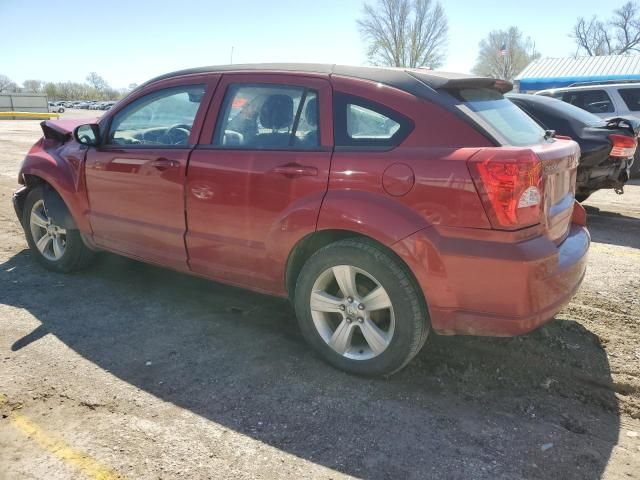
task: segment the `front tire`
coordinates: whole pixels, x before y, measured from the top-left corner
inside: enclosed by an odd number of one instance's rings
[[[354,238],[339,241],[322,248],[307,260],[297,280],[294,300],[298,320],[303,336],[326,361],[338,368],[351,373],[370,376],[389,375],[403,368],[419,351],[426,341],[430,328],[426,306],[423,296],[407,267],[383,247],[367,239]]]
[[[74,229],[67,229],[55,224],[49,216],[44,201],[44,190],[42,185],[38,185],[29,192],[25,200],[22,222],[28,244],[37,262],[47,269],[61,273],[67,273],[81,269],[87,266],[93,258],[93,253],[84,243],[78,230]]]

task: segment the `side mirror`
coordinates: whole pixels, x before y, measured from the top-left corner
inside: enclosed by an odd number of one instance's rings
[[[100,136],[99,126],[96,124],[84,124],[76,127],[73,133],[74,139],[79,143],[83,145],[90,146],[96,146],[99,144]]]

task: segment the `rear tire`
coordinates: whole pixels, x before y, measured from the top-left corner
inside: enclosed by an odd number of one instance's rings
[[[309,258],[303,267],[296,284],[294,300],[298,321],[303,335],[309,344],[330,364],[349,373],[371,376],[390,375],[403,368],[420,350],[426,341],[430,328],[427,310],[423,295],[407,267],[383,247],[367,239],[354,238],[339,241],[322,248]]]
[[[575,198],[579,203],[581,203],[585,201],[590,197],[593,192],[590,192],[586,193],[576,193]]]
[[[29,192],[24,203],[22,223],[28,244],[37,262],[49,270],[61,273],[67,273],[81,269],[87,266],[93,258],[94,254],[84,243],[78,229],[65,229],[57,225],[49,218],[44,201],[43,185],[38,185]]]
[[[637,150],[634,157],[634,162],[631,167],[630,170],[630,174],[629,174],[631,179],[640,178],[640,151]]]

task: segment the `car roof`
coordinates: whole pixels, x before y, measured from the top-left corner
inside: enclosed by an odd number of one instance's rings
[[[140,88],[158,81],[188,75],[208,73],[275,72],[317,73],[329,75],[338,75],[352,77],[382,83],[408,92],[420,97],[430,97],[437,89],[474,88],[494,88],[504,93],[512,89],[512,84],[506,81],[485,77],[423,69],[351,66],[332,64],[298,63],[257,63],[255,64],[241,64],[210,66],[176,71],[156,77],[143,84]]]
[[[561,101],[550,97],[538,95],[518,93],[510,93],[506,95],[506,97],[513,100],[520,100],[534,103],[545,104],[554,104]]]
[[[573,123],[585,126],[587,125],[592,126],[599,124],[606,123],[603,119],[592,113],[561,100],[550,97],[540,95],[524,94],[507,94],[507,98],[518,103],[518,101],[532,106],[537,107],[541,110],[566,119]]]
[[[594,90],[599,90],[611,88],[640,88],[640,82],[635,83],[627,83],[605,84],[600,84],[584,85],[569,87],[563,87],[541,90],[535,93],[537,94],[548,93],[559,91]]]

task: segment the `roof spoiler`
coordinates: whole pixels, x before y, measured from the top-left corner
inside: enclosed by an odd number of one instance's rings
[[[453,89],[476,88],[487,88],[496,90],[503,94],[513,90],[513,84],[509,81],[487,77],[484,77],[442,72],[407,70],[408,74],[435,89]]]

